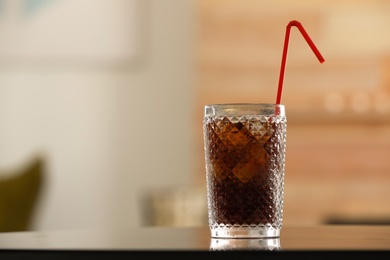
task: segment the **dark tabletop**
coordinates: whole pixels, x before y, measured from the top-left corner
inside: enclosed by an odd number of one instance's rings
[[[155,254],[159,256],[185,254],[202,254],[204,259],[208,259],[207,256],[215,258],[221,253],[238,254],[255,254],[271,255],[275,257],[298,254],[313,254],[321,252],[321,254],[335,254],[339,256],[343,254],[362,256],[372,256],[376,253],[376,259],[382,255],[390,260],[390,226],[384,225],[367,226],[349,225],[323,225],[321,226],[287,226],[282,228],[280,239],[271,239],[267,240],[261,239],[211,239],[208,227],[191,227],[187,228],[157,227],[127,228],[108,230],[76,230],[0,233],[0,255],[25,255],[31,256],[38,255],[42,260],[42,256],[64,256],[73,257],[82,255],[95,257],[111,256],[109,257],[120,256],[127,259],[132,254],[148,255]]]

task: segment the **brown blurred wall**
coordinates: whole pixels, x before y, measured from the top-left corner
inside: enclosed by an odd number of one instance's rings
[[[390,194],[390,107],[390,37],[387,32],[390,28],[390,2],[386,1],[271,1],[197,0],[197,97],[195,122],[196,140],[203,140],[201,124],[204,104],[212,103],[241,102],[275,102],[285,28],[289,21],[295,19],[301,22],[326,59],[324,64],[319,63],[298,31],[293,28],[290,40],[282,102],[286,106],[288,122],[285,190],[285,224],[298,224],[326,223],[334,218],[350,221],[363,220],[377,221],[390,220],[390,205],[388,201]],[[199,182],[205,184],[204,169],[203,144],[199,141],[197,146]]]

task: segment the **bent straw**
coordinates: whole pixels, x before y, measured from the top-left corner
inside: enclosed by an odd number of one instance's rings
[[[282,57],[280,73],[279,80],[276,104],[280,104],[281,100],[282,90],[284,78],[286,62],[288,46],[290,34],[290,31],[292,26],[296,26],[299,30],[306,41],[316,56],[320,63],[323,63],[325,60],[311,39],[301,24],[301,23],[295,20],[293,20],[288,23],[286,30],[284,45]]]

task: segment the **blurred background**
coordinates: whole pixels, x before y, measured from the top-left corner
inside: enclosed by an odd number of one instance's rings
[[[390,223],[390,91],[390,2],[383,0],[334,1],[280,0],[269,2],[244,0],[0,0],[0,231],[130,227],[148,225],[173,225],[178,226],[207,225],[207,212],[202,127],[203,106],[209,103],[240,102],[275,102],[286,23],[294,19],[301,22],[327,61],[320,64],[296,28],[291,31],[282,102],[286,107],[288,119],[284,225],[338,224],[342,223],[373,224]]]

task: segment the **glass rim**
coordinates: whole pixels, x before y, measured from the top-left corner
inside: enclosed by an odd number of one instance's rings
[[[239,106],[267,106],[280,107],[284,107],[284,105],[283,104],[269,103],[217,103],[213,104],[208,104],[204,105],[204,107],[208,107],[217,106],[222,107]]]
[[[210,104],[204,106],[204,116],[229,115],[263,115],[272,116],[285,116],[285,109],[284,105],[279,104],[267,103],[223,103],[219,104]]]

